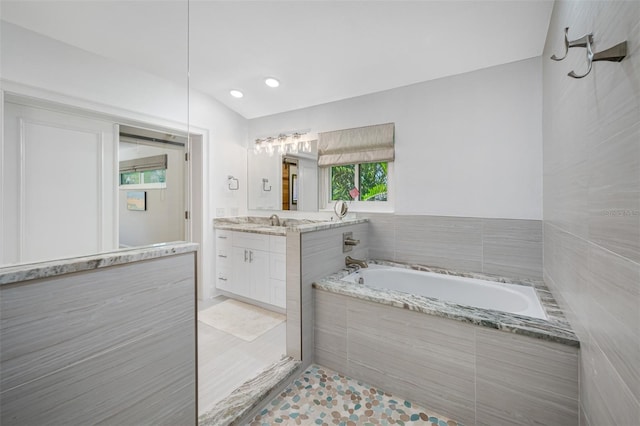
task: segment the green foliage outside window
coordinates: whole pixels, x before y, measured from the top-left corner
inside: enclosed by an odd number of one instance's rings
[[[166,183],[166,169],[158,169],[156,170],[151,170],[140,172],[126,172],[120,174],[120,185],[134,185],[139,184],[162,183]]]
[[[360,164],[359,170],[360,174],[360,201],[387,201],[387,174],[388,164],[386,161],[381,163],[366,163]]]
[[[336,166],[331,167],[331,200],[351,200],[353,199],[349,193],[353,188],[358,187],[360,195],[354,200],[363,201],[387,201],[387,180],[388,162],[379,162],[377,163],[367,163]],[[356,183],[356,175],[357,177],[357,186]]]
[[[355,177],[355,164],[348,165],[334,166],[331,169],[331,200],[350,200],[352,199],[348,192],[354,187]]]

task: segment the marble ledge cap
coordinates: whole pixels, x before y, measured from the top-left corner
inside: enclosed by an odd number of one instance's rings
[[[197,251],[199,246],[197,243],[183,242],[168,242],[90,255],[7,266],[0,268],[0,285],[9,284],[38,279],[52,277],[77,272],[102,268],[145,260],[193,252]]]

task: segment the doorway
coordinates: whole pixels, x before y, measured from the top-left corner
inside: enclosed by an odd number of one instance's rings
[[[186,241],[185,228],[185,212],[186,188],[185,158],[187,138],[183,136],[121,125],[119,135],[119,238],[121,248],[133,247],[171,241]]]
[[[294,211],[298,210],[298,163],[298,159],[286,156],[282,160],[282,210],[287,210]]]

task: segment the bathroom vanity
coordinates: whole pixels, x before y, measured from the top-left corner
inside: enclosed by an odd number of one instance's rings
[[[218,289],[229,293],[283,309],[286,305],[286,239],[283,227],[282,235],[273,235],[241,230],[216,229],[216,285]]]

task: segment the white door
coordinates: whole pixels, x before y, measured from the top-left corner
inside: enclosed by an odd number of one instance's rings
[[[4,112],[4,133],[2,143],[2,163],[0,192],[2,220],[2,251],[0,255],[0,264],[20,263],[89,254],[118,248],[116,199],[117,193],[117,149],[115,123],[8,102]]]
[[[318,170],[316,160],[312,160],[304,158],[299,158],[298,163],[298,183],[299,187],[298,194],[298,211],[318,211]]]

